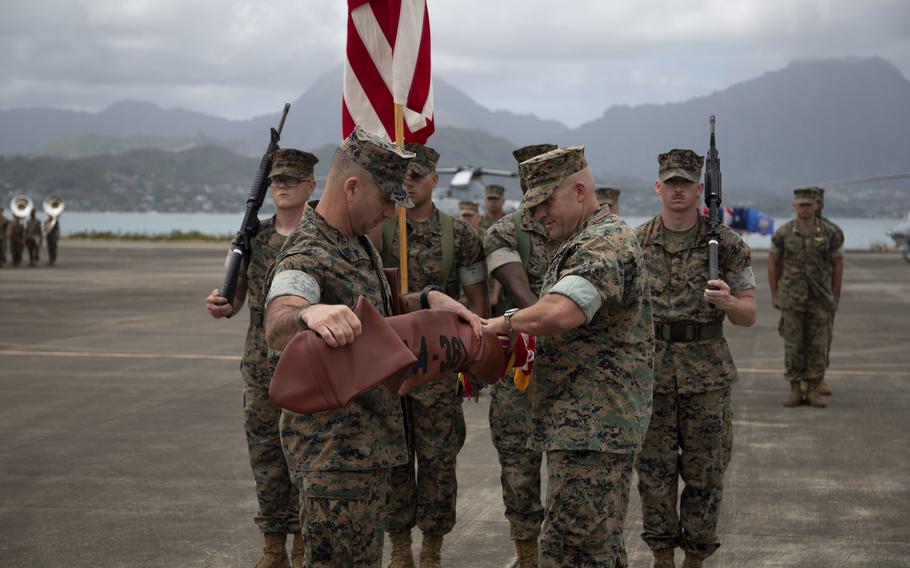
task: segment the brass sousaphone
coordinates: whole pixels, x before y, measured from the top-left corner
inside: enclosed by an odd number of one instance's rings
[[[65,206],[63,198],[57,195],[50,195],[43,200],[43,208],[49,219],[49,223],[46,225],[45,236],[55,229],[59,217],[64,210]]]
[[[25,219],[29,217],[34,207],[34,202],[26,195],[20,194],[13,197],[10,204],[10,208],[13,215],[21,219]]]

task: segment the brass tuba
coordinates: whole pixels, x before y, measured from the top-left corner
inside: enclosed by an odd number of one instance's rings
[[[10,208],[13,215],[19,218],[24,219],[28,218],[34,208],[34,204],[28,196],[23,194],[20,194],[13,197],[10,204]]]
[[[45,236],[55,229],[58,219],[64,210],[65,206],[63,198],[57,195],[50,195],[45,198],[43,202],[43,208],[49,220],[45,228]]]

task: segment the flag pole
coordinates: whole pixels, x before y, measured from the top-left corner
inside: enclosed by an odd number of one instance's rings
[[[408,253],[407,236],[406,213],[405,208],[398,206],[398,213],[399,256],[399,265],[401,293],[404,295],[408,293]],[[401,104],[395,103],[394,108],[395,138],[395,143],[403,148],[404,146],[404,135],[403,110]]]

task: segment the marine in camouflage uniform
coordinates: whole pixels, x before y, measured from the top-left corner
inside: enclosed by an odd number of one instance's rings
[[[476,231],[480,233],[480,224],[479,204],[476,202],[468,200],[463,200],[458,202],[458,208],[459,212],[458,217]]]
[[[294,534],[291,560],[295,568],[302,566],[304,549],[300,531],[298,490],[292,478],[282,449],[279,428],[280,409],[269,401],[269,389],[272,372],[263,324],[264,297],[263,290],[269,270],[286,240],[286,234],[281,234],[276,227],[277,215],[287,217],[286,223],[298,223],[303,212],[302,207],[315,188],[314,166],[319,160],[312,154],[294,149],[281,149],[275,152],[269,176],[272,188],[272,196],[279,213],[262,223],[250,244],[251,251],[228,317],[239,310],[244,300],[248,299],[250,316],[241,368],[244,385],[243,391],[244,423],[250,463],[254,478],[259,510],[254,519],[266,542],[262,557],[255,568],[265,568],[289,566],[285,546],[286,534]],[[216,294],[213,299],[224,299]]]
[[[529,388],[531,429],[528,443],[530,448],[547,453],[548,491],[540,542],[539,565],[544,568],[628,566],[622,534],[627,509],[634,456],[641,447],[651,412],[654,345],[654,331],[644,258],[634,233],[622,220],[597,204],[593,179],[581,146],[553,150],[520,163],[520,175],[529,186],[520,207],[534,211],[536,218],[547,223],[549,237],[560,243],[541,285],[542,298],[535,304],[489,321],[495,332],[523,332],[538,336],[535,365]]]
[[[495,184],[490,184],[485,187],[485,210],[484,214],[481,218],[479,224],[481,235],[485,234],[492,225],[503,217],[503,209],[505,188],[501,185]]]
[[[43,235],[40,221],[36,219],[36,211],[32,209],[30,217],[25,227],[25,238],[29,256],[30,266],[34,267],[39,263],[40,251]]]
[[[335,153],[322,201],[308,205],[299,226],[290,236],[275,261],[266,283],[266,329],[271,348],[282,349],[295,332],[310,324],[331,345],[346,336],[331,318],[357,317],[350,310],[361,295],[385,316],[391,315],[391,292],[382,272],[381,259],[369,239],[363,236],[385,217],[391,216],[393,201],[405,206],[413,206],[401,184],[411,155],[373,135],[356,128]],[[307,547],[306,565],[311,568],[332,567],[378,567],[382,559],[383,521],[391,468],[408,462],[400,397],[380,385],[361,393],[343,408],[302,415],[284,410],[280,422],[282,446],[301,493],[301,522]],[[348,193],[355,199],[349,205],[346,200]]]
[[[407,566],[411,561],[411,529],[416,525],[424,534],[421,555],[421,566],[432,566],[440,562],[442,539],[455,525],[457,488],[456,467],[457,456],[465,441],[466,431],[457,378],[454,373],[444,373],[428,385],[415,388],[402,398],[409,446],[409,463],[393,469],[386,524],[393,546],[393,566]],[[408,283],[410,291],[417,292],[428,286],[437,286],[450,297],[459,298],[462,287],[475,313],[486,315],[486,272],[480,235],[464,221],[446,216],[452,230],[451,261],[446,275],[444,263],[443,215],[432,202],[432,189],[437,181],[436,166],[439,156],[434,149],[419,144],[407,144],[406,149],[416,155],[409,165],[406,185],[415,207],[407,211]],[[399,237],[397,220],[388,220],[382,247],[382,258],[386,269],[399,267]]]
[[[619,202],[620,190],[614,187],[606,186],[599,186],[595,189],[600,206],[607,205],[612,213],[619,216],[620,209]]]
[[[769,279],[775,307],[781,310],[779,332],[785,343],[785,378],[791,385],[790,394],[784,403],[785,406],[797,406],[804,401],[815,407],[824,407],[819,388],[823,381],[828,360],[829,340],[835,312],[838,306],[843,272],[843,234],[837,226],[830,222],[816,217],[819,195],[817,188],[809,187],[795,190],[794,206],[797,212],[797,218],[779,227],[774,233],[769,258]],[[803,398],[800,382],[805,382],[808,388]]]
[[[542,452],[526,446],[531,431],[529,398],[526,390],[519,390],[512,377],[507,377],[492,386],[489,419],[492,439],[497,451],[501,468],[501,482],[506,513],[511,529],[511,537],[515,542],[519,568],[537,566],[537,541],[544,512],[541,500],[541,476]],[[511,307],[526,307],[536,302],[540,292],[544,276],[557,245],[549,239],[545,227],[526,209],[521,209],[496,221],[483,238],[488,272],[491,277],[498,277],[509,294],[501,303],[508,304],[502,311]],[[556,148],[552,143],[520,147],[513,154],[518,163]],[[527,240],[526,260],[522,258],[519,238]],[[523,193],[527,192],[527,186],[522,178],[521,183]]]
[[[737,378],[737,371],[722,331],[726,311],[707,301],[705,291],[708,286],[707,220],[698,212],[703,187],[699,182],[703,158],[690,150],[675,149],[659,156],[659,178],[656,186],[662,199],[661,213],[635,230],[647,264],[654,317],[656,341],[653,411],[645,443],[636,461],[643,516],[643,538],[655,554],[655,567],[673,567],[674,548],[681,547],[686,553],[686,567],[698,566],[720,546],[716,531],[723,489],[723,477],[732,452],[732,422],[731,387]],[[728,287],[730,296],[749,305],[753,314],[755,281],[751,266],[751,250],[735,232],[721,225],[719,247],[719,277]],[[685,485],[677,508],[679,478]],[[751,325],[753,319],[737,320],[740,324]]]

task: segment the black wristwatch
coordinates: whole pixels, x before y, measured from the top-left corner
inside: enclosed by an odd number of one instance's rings
[[[420,293],[419,298],[421,309],[430,309],[428,297],[429,293],[433,291],[437,291],[442,292],[441,288],[437,286],[433,285],[428,285],[422,289]]]

